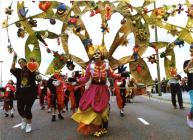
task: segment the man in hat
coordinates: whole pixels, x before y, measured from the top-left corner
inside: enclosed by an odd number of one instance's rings
[[[186,60],[184,63],[183,68],[184,66],[184,72],[187,73],[188,83],[187,82],[188,90],[190,97],[191,107],[189,112],[187,116],[187,125],[191,128],[193,128],[193,43],[190,47],[190,55],[191,59],[190,60]]]
[[[32,114],[31,110],[35,100],[37,96],[37,89],[35,81],[37,73],[35,72],[31,72],[27,67],[27,63],[26,59],[22,58],[21,57],[18,61],[19,66],[20,64],[20,68],[17,68],[15,67],[17,59],[17,55],[15,53],[12,65],[10,71],[16,78],[17,80],[16,87],[16,91],[17,107],[19,114],[22,118],[21,127],[21,129],[25,129],[25,132],[28,133],[32,131],[31,122],[32,124]]]

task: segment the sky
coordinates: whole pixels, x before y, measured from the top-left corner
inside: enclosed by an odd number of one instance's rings
[[[7,34],[5,29],[0,28],[0,61],[4,61],[0,65],[0,81],[2,78],[2,82],[0,82],[0,86],[6,84],[9,79],[15,80],[14,76],[10,74],[9,70],[10,70],[13,55],[8,53],[7,46]],[[90,12],[88,12],[81,17],[92,40],[94,45],[100,45],[102,40],[102,35],[100,27],[101,25],[101,20],[99,15],[93,16],[95,17],[90,17]],[[113,14],[111,19],[108,23],[110,29],[110,33],[105,34],[105,43],[108,50],[112,43],[115,36],[117,32],[121,26],[120,22],[123,17],[119,13]],[[25,57],[24,48],[27,36],[22,39],[17,37],[17,28],[14,24],[8,28],[12,46],[17,53],[19,57]],[[75,34],[70,34],[68,42],[70,53],[77,56],[86,61],[89,60],[87,56],[79,38]],[[183,66],[184,61],[190,58],[189,55],[189,44],[185,44],[185,46],[181,48],[177,47],[176,46],[174,50],[176,55],[176,65],[178,73],[182,72]],[[43,19],[37,19],[38,25],[34,30],[48,30],[60,34],[62,25],[61,21],[57,21],[55,25],[50,25],[49,20]],[[119,47],[113,55],[117,59],[126,56],[131,55],[134,44],[134,38],[132,33],[128,35],[129,44],[125,47]],[[44,73],[54,57],[50,54],[47,53],[45,48],[41,46],[42,58],[42,62],[39,68],[40,72]],[[33,4],[31,0],[25,0],[25,4],[29,11],[26,16],[31,16],[42,12],[38,7],[38,1],[36,0]],[[183,14],[178,15],[178,14],[174,17],[169,18],[168,22],[180,26],[185,27],[187,20],[187,15],[184,11]],[[174,37],[169,34],[168,35],[166,30],[158,28],[158,41],[165,41],[170,42],[174,41],[177,37]],[[6,17],[4,10],[11,4],[12,0],[0,0],[0,23],[2,23]],[[156,6],[158,7],[164,5],[169,5],[181,3],[185,3],[184,0],[156,0]],[[58,46],[56,40],[46,39],[49,48],[60,53],[64,52],[61,46]],[[12,10],[14,10],[13,14],[9,18],[9,23],[12,23],[18,20],[16,9],[17,1],[13,0]],[[152,77],[154,80],[157,76],[157,68],[156,64],[151,64],[145,59],[151,72]],[[161,79],[165,76],[164,63],[164,59],[160,58],[160,69]],[[140,6],[143,4],[143,0],[131,0],[131,5],[136,6]],[[142,57],[150,56],[155,51],[149,47]],[[155,35],[154,30],[150,29],[151,36],[150,37],[150,41],[155,41]],[[71,72],[65,67],[62,71],[70,74]],[[67,0],[63,1],[66,5],[70,6],[70,2]],[[81,70],[80,66],[76,66],[74,70]],[[165,48],[159,50],[159,52],[164,52]],[[154,5],[151,5],[147,8],[152,9]],[[186,74],[181,73],[182,77]],[[193,0],[189,1],[193,4]],[[16,66],[18,67],[18,63]]]

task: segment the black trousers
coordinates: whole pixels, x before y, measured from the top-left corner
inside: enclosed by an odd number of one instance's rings
[[[125,89],[120,89],[121,99],[122,97],[123,103],[123,108],[125,106],[126,102],[125,91],[126,93]]]
[[[81,97],[81,89],[79,87],[78,89],[74,91],[75,99],[76,104],[76,108],[80,107],[79,106],[79,102]]]
[[[56,94],[51,94],[51,107],[54,107],[52,108],[57,109],[57,103],[56,105],[57,101],[56,102],[57,99]]]
[[[21,116],[24,118],[31,119],[32,119],[32,114],[31,110],[35,100],[35,98],[33,99],[29,98],[31,99],[21,99],[17,100],[17,108],[20,115]]]
[[[5,100],[4,103],[4,107],[5,111],[8,111],[12,109],[13,107],[13,99],[8,99],[10,100]]]
[[[32,119],[32,114],[31,110],[33,105],[36,98],[37,93],[36,89],[24,88],[22,89],[20,89],[17,97],[17,108],[19,113],[21,117],[28,119]]]
[[[183,107],[183,103],[182,94],[181,88],[179,83],[175,84],[170,84],[171,90],[171,97],[173,106],[176,107],[176,96],[177,94],[178,102],[180,107]]]

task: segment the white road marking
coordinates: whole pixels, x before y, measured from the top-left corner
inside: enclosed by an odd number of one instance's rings
[[[20,123],[16,125],[11,128],[16,128],[21,126],[22,123]]]
[[[138,118],[138,120],[139,120],[145,125],[150,125],[150,123],[149,123],[145,120],[142,118]]]

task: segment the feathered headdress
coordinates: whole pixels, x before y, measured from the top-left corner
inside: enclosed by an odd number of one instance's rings
[[[107,51],[105,46],[101,45],[91,45],[93,46],[89,46],[88,53],[88,54],[92,56],[92,54],[93,56],[95,52],[99,50],[101,52],[102,56],[106,56]]]

